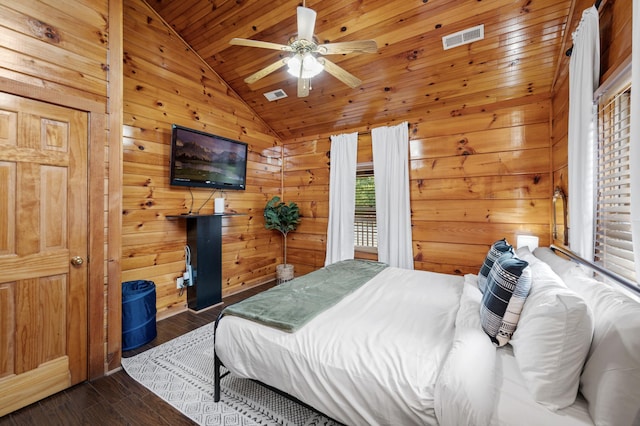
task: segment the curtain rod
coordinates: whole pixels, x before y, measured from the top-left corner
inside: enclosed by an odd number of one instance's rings
[[[367,135],[372,133],[372,129],[368,130],[362,131],[354,131],[359,135],[357,136],[363,135]],[[411,124],[408,120],[407,122],[407,125],[409,129],[411,128]],[[327,138],[330,140],[331,140],[331,137]],[[353,132],[348,132],[351,133]]]
[[[603,0],[596,0],[595,4],[594,2],[594,6],[599,12],[599,9],[601,5]],[[572,53],[573,47],[572,45],[565,53],[566,56],[570,57]]]

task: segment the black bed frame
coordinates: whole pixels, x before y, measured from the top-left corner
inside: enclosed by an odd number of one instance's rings
[[[221,369],[223,365],[216,353],[215,349],[215,345],[217,334],[217,328],[220,320],[224,314],[224,309],[218,316],[215,322],[214,327],[214,402],[220,402],[221,384],[221,379],[229,373],[228,371],[221,375]]]
[[[219,322],[224,315],[224,309],[218,316],[214,325],[214,402],[219,402],[221,398],[221,379],[230,373],[228,370],[222,374],[221,370],[224,365],[217,355],[215,349],[215,342],[217,334],[217,329]],[[283,396],[296,403],[324,416],[338,424],[342,424],[341,423],[324,413],[293,396],[283,391],[258,380],[250,379],[254,382],[278,394]]]

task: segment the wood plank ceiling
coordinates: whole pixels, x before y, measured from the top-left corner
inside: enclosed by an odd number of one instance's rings
[[[310,96],[297,98],[297,80],[289,75],[284,67],[251,85],[244,82],[246,77],[290,54],[274,50],[230,45],[229,40],[235,37],[285,44],[296,31],[296,7],[303,4],[296,0],[148,0],[150,5],[255,111],[284,141],[346,130],[365,130],[372,126],[419,116],[430,111],[444,109],[453,114],[461,113],[466,108],[532,95],[550,95],[560,62],[567,60],[563,53],[572,41],[564,35],[572,0],[308,0],[305,5],[317,12],[315,34],[320,43],[373,39],[379,46],[376,54],[330,55],[329,59],[363,81],[358,88],[352,89],[324,71],[313,79]],[[443,49],[442,37],[484,23],[485,39],[448,50]],[[269,103],[263,93],[283,89],[289,97]]]

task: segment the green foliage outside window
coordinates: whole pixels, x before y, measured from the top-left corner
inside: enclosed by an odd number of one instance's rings
[[[374,176],[358,176],[356,179],[356,213],[375,213],[375,193]]]

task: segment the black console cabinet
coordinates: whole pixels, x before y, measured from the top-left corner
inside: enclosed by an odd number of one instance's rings
[[[185,219],[187,226],[187,243],[190,249],[194,285],[187,287],[187,296],[188,308],[197,311],[222,302],[222,248],[221,239],[222,235],[221,220],[224,214],[212,214],[210,215],[192,215],[166,216],[171,219]]]

